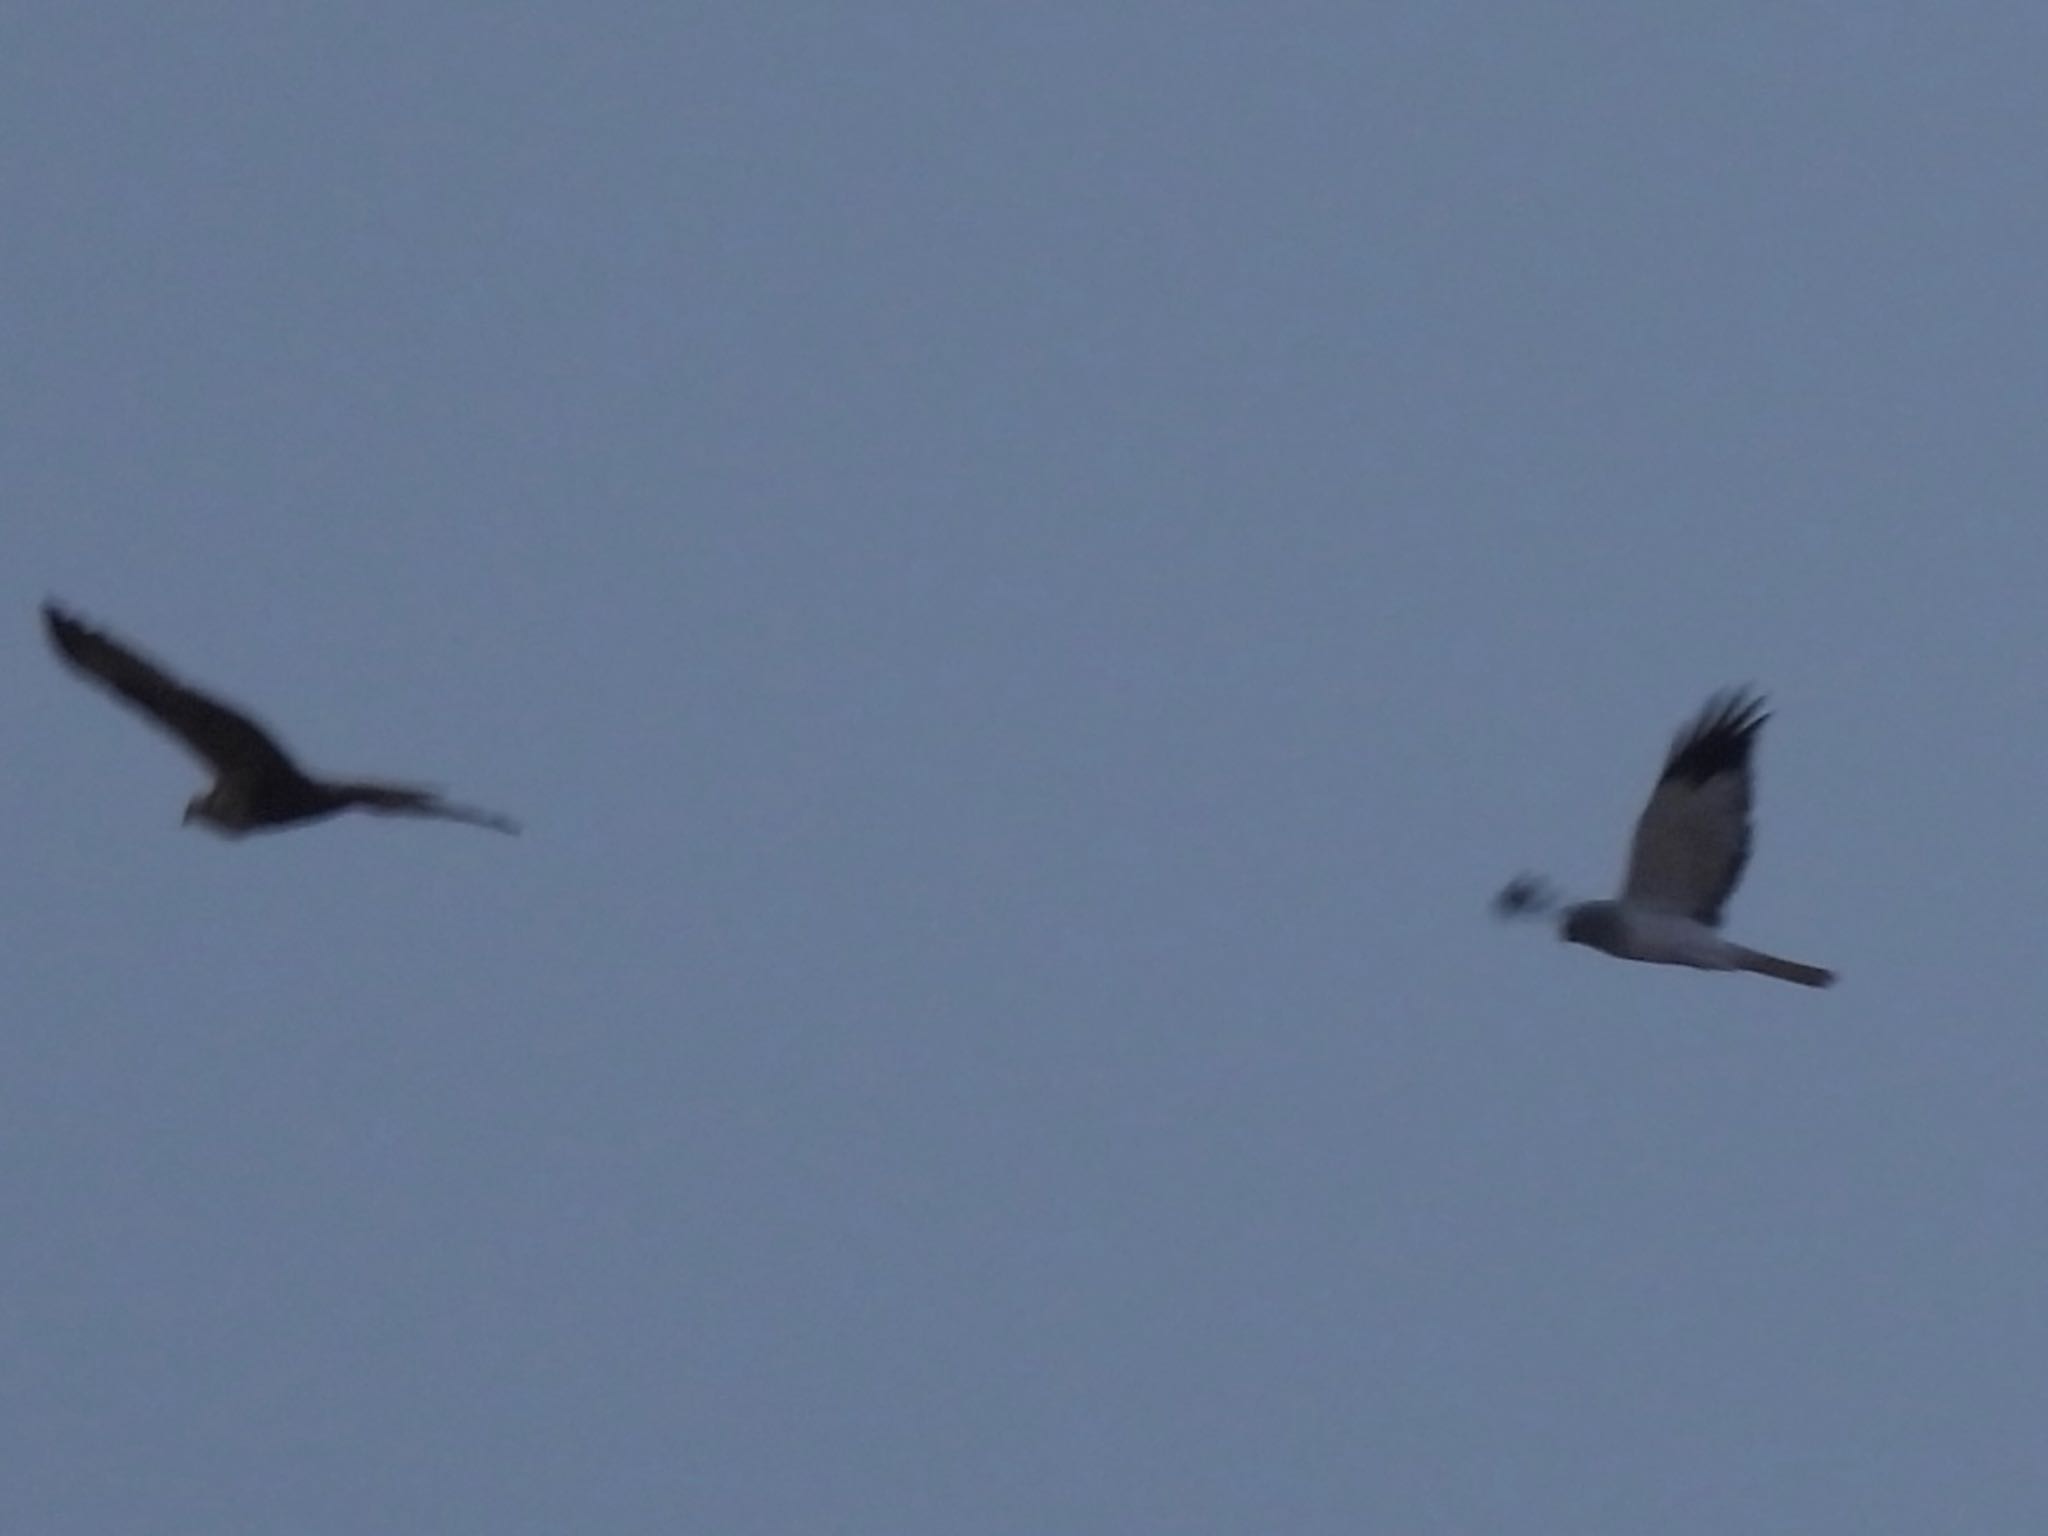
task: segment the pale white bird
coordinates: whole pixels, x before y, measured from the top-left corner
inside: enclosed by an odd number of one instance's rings
[[[1560,937],[1621,958],[1713,970],[1743,970],[1816,988],[1833,984],[1834,973],[1734,943],[1717,933],[1725,905],[1744,872],[1752,846],[1753,754],[1756,737],[1768,717],[1762,699],[1737,689],[1713,696],[1696,719],[1676,735],[1657,783],[1635,827],[1623,889],[1618,899],[1561,904],[1543,883],[1526,875],[1511,882],[1494,901],[1501,916],[1541,915],[1560,908]]]

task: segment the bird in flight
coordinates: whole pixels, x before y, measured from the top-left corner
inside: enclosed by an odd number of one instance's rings
[[[1623,889],[1618,899],[1563,904],[1542,881],[1526,875],[1510,882],[1495,899],[1494,910],[1503,917],[1540,916],[1560,909],[1560,937],[1621,958],[1713,970],[1743,970],[1810,987],[1827,987],[1835,973],[1734,943],[1717,933],[1726,904],[1744,872],[1752,846],[1753,754],[1756,738],[1768,716],[1762,699],[1737,689],[1712,696],[1697,718],[1675,736],[1657,783],[1635,827]]]
[[[65,662],[168,730],[211,767],[215,782],[188,802],[183,821],[201,823],[226,836],[276,829],[319,819],[349,809],[456,821],[514,834],[518,825],[507,817],[447,802],[429,788],[372,780],[321,780],[306,774],[264,728],[236,709],[191,688],[121,641],[76,619],[53,603],[44,603],[42,613],[50,641]]]

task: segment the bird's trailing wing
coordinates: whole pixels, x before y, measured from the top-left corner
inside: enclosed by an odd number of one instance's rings
[[[1718,925],[1726,902],[1739,881],[1752,848],[1753,754],[1755,738],[1768,717],[1763,700],[1741,689],[1711,697],[1699,716],[1675,737],[1658,782],[1635,828],[1622,896],[1628,903],[1684,915],[1709,925]]]

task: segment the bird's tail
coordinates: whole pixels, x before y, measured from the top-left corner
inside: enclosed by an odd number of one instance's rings
[[[374,781],[347,781],[333,784],[331,788],[349,803],[379,814],[409,815],[454,821],[515,835],[520,830],[517,822],[503,815],[446,801],[435,791],[427,788]]]
[[[1738,968],[1809,987],[1822,988],[1832,985],[1836,978],[1834,973],[1828,970],[1792,961],[1757,950],[1742,948],[1738,958]]]

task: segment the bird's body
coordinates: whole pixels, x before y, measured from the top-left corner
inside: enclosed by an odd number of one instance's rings
[[[379,781],[323,780],[304,773],[273,737],[246,714],[183,683],[133,649],[47,603],[42,610],[51,643],[66,662],[172,733],[214,770],[215,782],[188,802],[184,818],[228,837],[298,825],[352,808],[457,821],[509,833],[518,831],[510,818],[445,801],[431,788]]]
[[[432,789],[371,781],[320,781],[301,774],[290,777],[276,775],[253,779],[221,779],[187,803],[186,818],[224,836],[239,836],[251,832],[280,830],[357,808],[385,814],[409,814],[466,823],[509,833],[518,831],[516,823],[504,816],[446,802]]]
[[[1616,901],[1591,901],[1576,904],[1562,912],[1561,933],[1567,941],[1583,944],[1619,958],[1717,971],[1745,970],[1815,987],[1829,985],[1834,978],[1831,972],[1784,959],[1725,939],[1712,927],[1686,916]]]
[[[1708,970],[1743,970],[1817,988],[1833,983],[1833,973],[1728,941],[1718,931],[1724,908],[1747,864],[1752,847],[1753,746],[1767,715],[1760,700],[1738,692],[1712,698],[1695,722],[1675,738],[1656,786],[1637,823],[1621,895],[1616,899],[1579,902],[1561,908],[1559,937],[1620,958]],[[1495,903],[1505,917],[1551,910],[1559,905],[1541,883],[1524,877],[1510,883]]]
[[[334,814],[345,807],[347,802],[302,777],[295,780],[272,777],[263,781],[221,780],[189,801],[185,819],[225,835],[236,836],[252,830],[282,828]]]
[[[1583,944],[1620,958],[1714,970],[1735,969],[1733,954],[1738,948],[1707,925],[1689,917],[1611,900],[1595,900],[1575,904],[1562,912],[1561,933],[1570,942]]]

